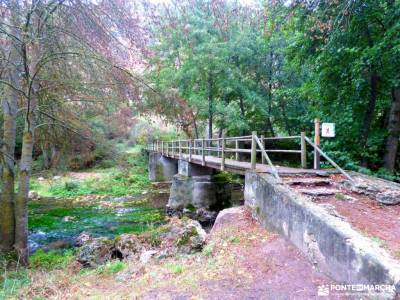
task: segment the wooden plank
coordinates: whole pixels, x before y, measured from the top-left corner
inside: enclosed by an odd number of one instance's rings
[[[314,147],[315,151],[318,151],[320,155],[321,155],[327,160],[340,172],[347,178],[352,182],[354,182],[354,181],[350,175],[341,168],[325,153],[317,146],[311,142],[311,140],[306,137],[305,136],[305,140],[313,147]]]
[[[205,148],[204,150],[205,146],[205,141],[203,138],[202,143],[202,165],[205,166]]]
[[[264,140],[265,136],[263,135],[261,135],[261,142],[265,150],[265,141]],[[261,155],[262,159],[262,164],[265,164],[265,159],[264,155]]]
[[[305,132],[301,132],[301,165],[304,170],[307,166],[307,158],[306,145],[305,136]]]
[[[190,139],[189,144],[189,162],[191,162],[192,156],[192,142]]]
[[[251,170],[255,170],[256,168],[256,160],[257,150],[256,137],[256,133],[254,130],[252,133],[251,156]]]
[[[221,143],[222,141],[221,157],[221,171],[224,171],[225,169],[225,141],[224,134],[223,134]]]

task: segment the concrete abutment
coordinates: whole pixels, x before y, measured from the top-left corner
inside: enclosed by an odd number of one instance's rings
[[[262,225],[283,235],[302,251],[316,267],[339,283],[347,284],[394,285],[397,291],[384,294],[382,298],[394,299],[400,290],[400,263],[390,256],[385,250],[375,246],[370,240],[354,230],[347,222],[336,216],[331,215],[322,207],[304,198],[278,182],[271,176],[267,174],[259,174],[249,171],[245,177],[245,205],[249,207]]]
[[[149,173],[149,179],[152,181],[171,181],[174,175],[178,173],[178,161],[172,158],[165,157],[159,153],[154,152],[150,152],[149,155],[148,169]]]

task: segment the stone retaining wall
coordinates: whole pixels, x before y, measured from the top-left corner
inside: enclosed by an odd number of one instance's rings
[[[385,250],[379,247],[368,238],[355,231],[349,224],[340,218],[330,215],[327,210],[313,203],[281,184],[277,183],[273,177],[267,174],[259,174],[252,172],[247,172],[245,178],[245,205],[251,208],[255,217],[267,228],[278,232],[285,236],[306,255],[316,267],[333,278],[336,282],[350,284],[383,284],[396,285],[397,295],[400,291],[400,263],[389,255]],[[397,297],[393,292],[382,296],[389,299]]]

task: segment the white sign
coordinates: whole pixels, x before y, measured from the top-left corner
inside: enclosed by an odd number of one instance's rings
[[[335,123],[322,123],[322,131],[321,133],[322,137],[335,137]]]

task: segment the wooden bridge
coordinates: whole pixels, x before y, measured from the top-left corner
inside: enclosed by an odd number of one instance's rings
[[[353,181],[349,174],[341,168],[325,153],[302,132],[299,136],[273,137],[266,137],[262,136],[258,137],[256,132],[252,132],[252,134],[247,136],[231,137],[222,136],[222,138],[177,140],[167,142],[158,140],[148,145],[148,151],[161,153],[164,156],[171,158],[185,160],[192,163],[216,169],[240,174],[244,174],[248,170],[259,172],[271,173],[278,180],[280,180],[280,175],[315,173],[319,168],[319,156],[324,157],[330,164],[351,181]],[[295,168],[276,166],[272,163],[268,153],[290,153],[299,154],[300,160],[301,168]],[[270,149],[266,148],[266,141],[287,140],[299,140],[300,149],[296,150],[274,149]],[[307,169],[307,144],[312,147],[314,154],[314,169]],[[251,147],[247,148],[249,143],[251,143]]]

